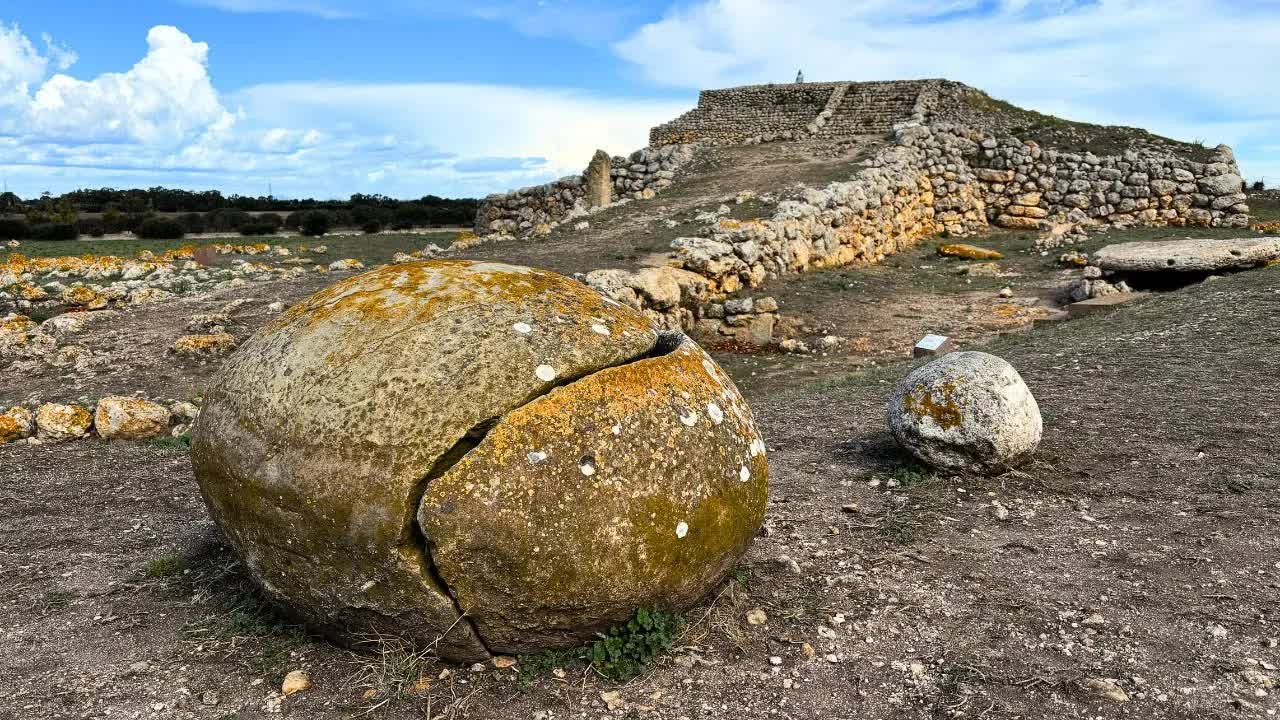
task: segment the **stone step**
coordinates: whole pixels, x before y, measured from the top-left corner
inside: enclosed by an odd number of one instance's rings
[[[1143,292],[1131,292],[1129,293],[1116,293],[1073,303],[1068,306],[1069,317],[1073,319],[1086,316],[1105,312],[1121,305],[1137,301],[1148,297],[1151,293]]]

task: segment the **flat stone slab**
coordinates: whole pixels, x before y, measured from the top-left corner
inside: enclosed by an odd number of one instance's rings
[[[1091,259],[1093,264],[1105,270],[1128,272],[1210,272],[1251,268],[1280,258],[1280,237],[1261,238],[1212,239],[1208,238],[1159,241],[1130,242],[1106,246],[1095,253]]]
[[[1074,303],[1068,305],[1068,313],[1070,318],[1075,318],[1103,312],[1123,304],[1129,303],[1150,296],[1145,292],[1131,292],[1127,293],[1115,293]]]

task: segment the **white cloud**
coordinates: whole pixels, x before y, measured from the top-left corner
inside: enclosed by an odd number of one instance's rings
[[[0,118],[0,133],[13,128],[5,126],[13,124],[12,108],[21,106],[26,102],[30,88],[45,78],[49,65],[49,59],[41,55],[16,24],[11,26],[0,22],[0,112],[5,113]]]
[[[367,85],[291,83],[259,85],[236,95],[248,115],[285,127],[323,120],[327,135],[338,136],[344,128],[358,128],[367,135],[381,134],[398,145],[429,145],[463,158],[540,156],[546,159],[546,172],[580,172],[598,147],[618,155],[646,145],[648,129],[687,108],[687,103],[609,98],[569,90],[520,88],[511,86],[434,83]]]
[[[208,45],[195,42],[172,26],[156,26],[147,35],[148,53],[126,73],[107,73],[87,82],[62,74],[52,76],[36,91],[27,109],[29,133],[33,135],[77,140],[132,141],[154,146],[172,147],[181,144],[214,124],[229,122],[227,110],[223,107],[207,73]]]
[[[289,13],[311,15],[329,20],[346,19],[357,15],[354,11],[341,7],[342,3],[315,2],[304,0],[189,0],[190,4],[204,6],[235,13]]]
[[[1260,148],[1280,119],[1280,96],[1271,91],[1280,41],[1280,6],[1195,0],[1102,0],[1098,2],[1035,2],[1031,0],[929,0],[907,4],[885,0],[706,0],[673,10],[660,20],[641,27],[613,47],[619,56],[636,65],[650,80],[666,85],[692,88],[789,81],[800,67],[810,80],[868,80],[941,77],[963,81],[1016,103],[1079,120],[1143,126],[1174,137],[1232,143],[1247,174],[1280,176],[1280,158]]]
[[[129,70],[84,80],[63,74],[45,75],[68,56],[64,48],[43,57],[16,28],[0,36],[4,85],[14,102],[8,138],[0,136],[0,162],[12,187],[25,195],[107,184],[128,186],[161,184],[259,194],[270,181],[279,195],[343,197],[355,192],[376,192],[395,196],[480,195],[582,171],[597,147],[620,154],[645,145],[648,128],[685,109],[686,103],[616,99],[567,90],[444,83],[373,85],[302,83],[259,85],[222,98],[215,89],[207,68],[209,48],[173,27],[159,26],[148,32],[148,54]]]

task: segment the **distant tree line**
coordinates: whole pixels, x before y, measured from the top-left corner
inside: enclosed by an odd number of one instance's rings
[[[157,187],[148,189],[117,190],[109,188],[73,191],[56,197],[48,193],[27,201],[10,192],[0,194],[0,239],[74,239],[82,235],[95,236],[130,231],[141,237],[175,239],[191,233],[212,232],[237,232],[246,236],[274,234],[284,228],[315,236],[336,228],[359,228],[366,232],[472,224],[480,201],[473,199],[450,199],[429,195],[416,200],[399,200],[380,195],[355,194],[347,201],[303,199],[285,200],[272,197],[224,196],[217,191],[195,192]]]

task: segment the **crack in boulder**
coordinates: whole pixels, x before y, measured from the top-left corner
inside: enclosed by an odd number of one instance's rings
[[[433,463],[432,467],[415,486],[407,504],[410,514],[402,534],[401,546],[410,546],[419,553],[431,583],[452,602],[460,622],[466,622],[479,643],[492,655],[487,643],[474,622],[469,618],[440,572],[434,558],[432,540],[426,535],[417,519],[418,509],[432,481],[444,475],[482,442],[493,428],[507,415],[559,389],[600,372],[668,355],[679,348],[685,337],[683,333],[676,331],[663,331],[658,333],[655,343],[647,351],[635,356],[579,374],[566,376],[537,390],[518,405],[509,409],[501,416],[487,418],[473,426]]]

